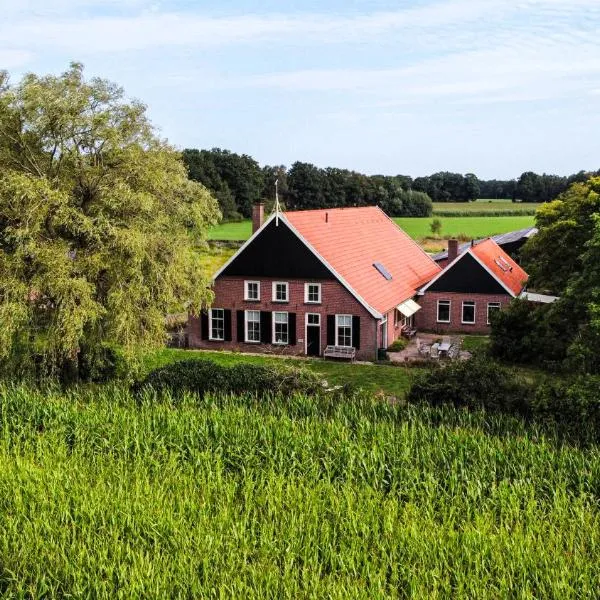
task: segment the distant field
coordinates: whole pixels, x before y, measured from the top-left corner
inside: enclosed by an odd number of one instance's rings
[[[441,237],[461,235],[466,238],[473,238],[484,237],[532,226],[534,222],[534,216],[490,216],[486,217],[441,217],[442,225]],[[251,222],[247,221],[221,224],[212,230],[209,235],[209,239],[228,240],[245,240],[251,235]],[[402,228],[414,239],[422,239],[431,236],[430,225],[433,217],[423,218],[398,218],[394,219],[398,224]]]
[[[533,226],[534,222],[534,216],[516,216],[504,217],[493,216],[488,217],[441,217],[442,226],[441,237],[454,236],[467,239],[485,237]],[[395,222],[415,240],[431,237],[430,225],[432,221],[432,217],[424,218],[395,218]]]
[[[440,213],[446,215],[449,213],[457,213],[457,216],[472,213],[479,215],[485,216],[485,212],[495,214],[502,213],[533,215],[539,205],[532,203],[514,203],[510,200],[496,199],[480,199],[474,202],[433,202],[433,208],[434,214]]]

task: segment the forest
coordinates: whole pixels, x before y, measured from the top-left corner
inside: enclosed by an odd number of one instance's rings
[[[273,203],[277,179],[280,199],[288,209],[294,210],[354,206],[378,205],[391,216],[430,216],[432,202],[469,202],[479,198],[502,199],[531,203],[550,202],[574,183],[586,181],[592,173],[583,171],[567,176],[524,172],[518,178],[509,180],[481,180],[474,174],[440,172],[427,176],[413,178],[407,175],[367,175],[346,169],[330,167],[322,168],[309,163],[297,161],[290,166],[261,166],[253,157],[217,148],[209,150],[184,149],[183,156],[190,178],[205,185],[218,201],[224,220],[233,220],[250,217],[252,204],[261,201]]]

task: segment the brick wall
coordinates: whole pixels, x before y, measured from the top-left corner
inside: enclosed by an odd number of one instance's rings
[[[463,333],[486,334],[490,332],[490,327],[487,323],[487,306],[489,302],[499,302],[503,308],[513,299],[507,294],[494,295],[435,292],[426,292],[418,298],[418,302],[423,308],[415,314],[415,324],[418,329],[437,332],[458,332]],[[450,314],[450,323],[437,323],[437,300],[447,300],[451,301]],[[475,311],[475,324],[462,324],[462,301],[472,301],[476,302]]]
[[[232,313],[232,342],[201,340],[200,318],[190,317],[188,323],[189,346],[193,348],[237,350],[251,352],[271,352],[275,354],[305,355],[305,313],[317,313],[321,315],[321,355],[327,344],[327,315],[338,314],[348,314],[360,317],[361,328],[360,337],[360,348],[357,352],[358,360],[374,360],[376,356],[377,342],[377,321],[339,282],[332,280],[310,281],[316,283],[321,283],[321,304],[307,304],[304,300],[304,287],[305,281],[289,280],[289,303],[272,302],[272,282],[281,280],[272,278],[247,278],[253,281],[260,280],[260,301],[244,301],[244,278],[230,277],[221,277],[214,284],[215,298],[212,307],[230,309]],[[237,342],[237,314],[238,310],[284,311],[296,314],[296,344],[286,346]]]

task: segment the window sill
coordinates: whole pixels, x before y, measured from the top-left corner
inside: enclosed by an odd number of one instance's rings
[[[440,324],[450,324],[451,322],[450,320],[446,321],[439,320],[435,321]]]
[[[215,338],[209,338],[208,341],[213,342],[223,342],[225,341],[223,337],[223,339]]]
[[[289,304],[289,300],[272,300],[272,303],[281,304]]]
[[[323,303],[320,301],[310,301],[306,300],[305,303],[305,304],[316,305],[320,305]]]
[[[260,299],[249,299],[245,298],[244,301],[245,302],[256,303],[260,303]]]
[[[474,325],[477,323],[475,322],[467,322],[461,321],[461,324],[464,325]]]

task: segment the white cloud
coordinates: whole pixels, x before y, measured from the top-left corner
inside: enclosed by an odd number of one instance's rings
[[[443,45],[446,40],[467,42],[472,35],[468,28],[483,29],[493,36],[506,30],[509,17],[526,21],[531,17],[552,20],[557,15],[578,15],[582,10],[599,12],[598,0],[524,0],[517,2],[502,0],[439,0],[433,3],[400,10],[352,16],[333,14],[276,14],[217,17],[203,16],[199,11],[181,12],[161,12],[155,3],[144,0],[107,1],[63,0],[49,4],[40,0],[26,0],[25,5],[19,5],[0,23],[0,42],[15,46],[25,42],[35,48],[55,48],[78,54],[86,52],[116,52],[166,46],[187,46],[196,47],[267,42],[275,43],[293,40],[308,44],[354,43],[379,40],[381,36],[403,36],[413,44],[421,43]],[[529,27],[549,29],[549,24],[533,21]],[[86,16],[77,19],[71,15],[83,12]],[[102,8],[102,17],[96,12]]]

